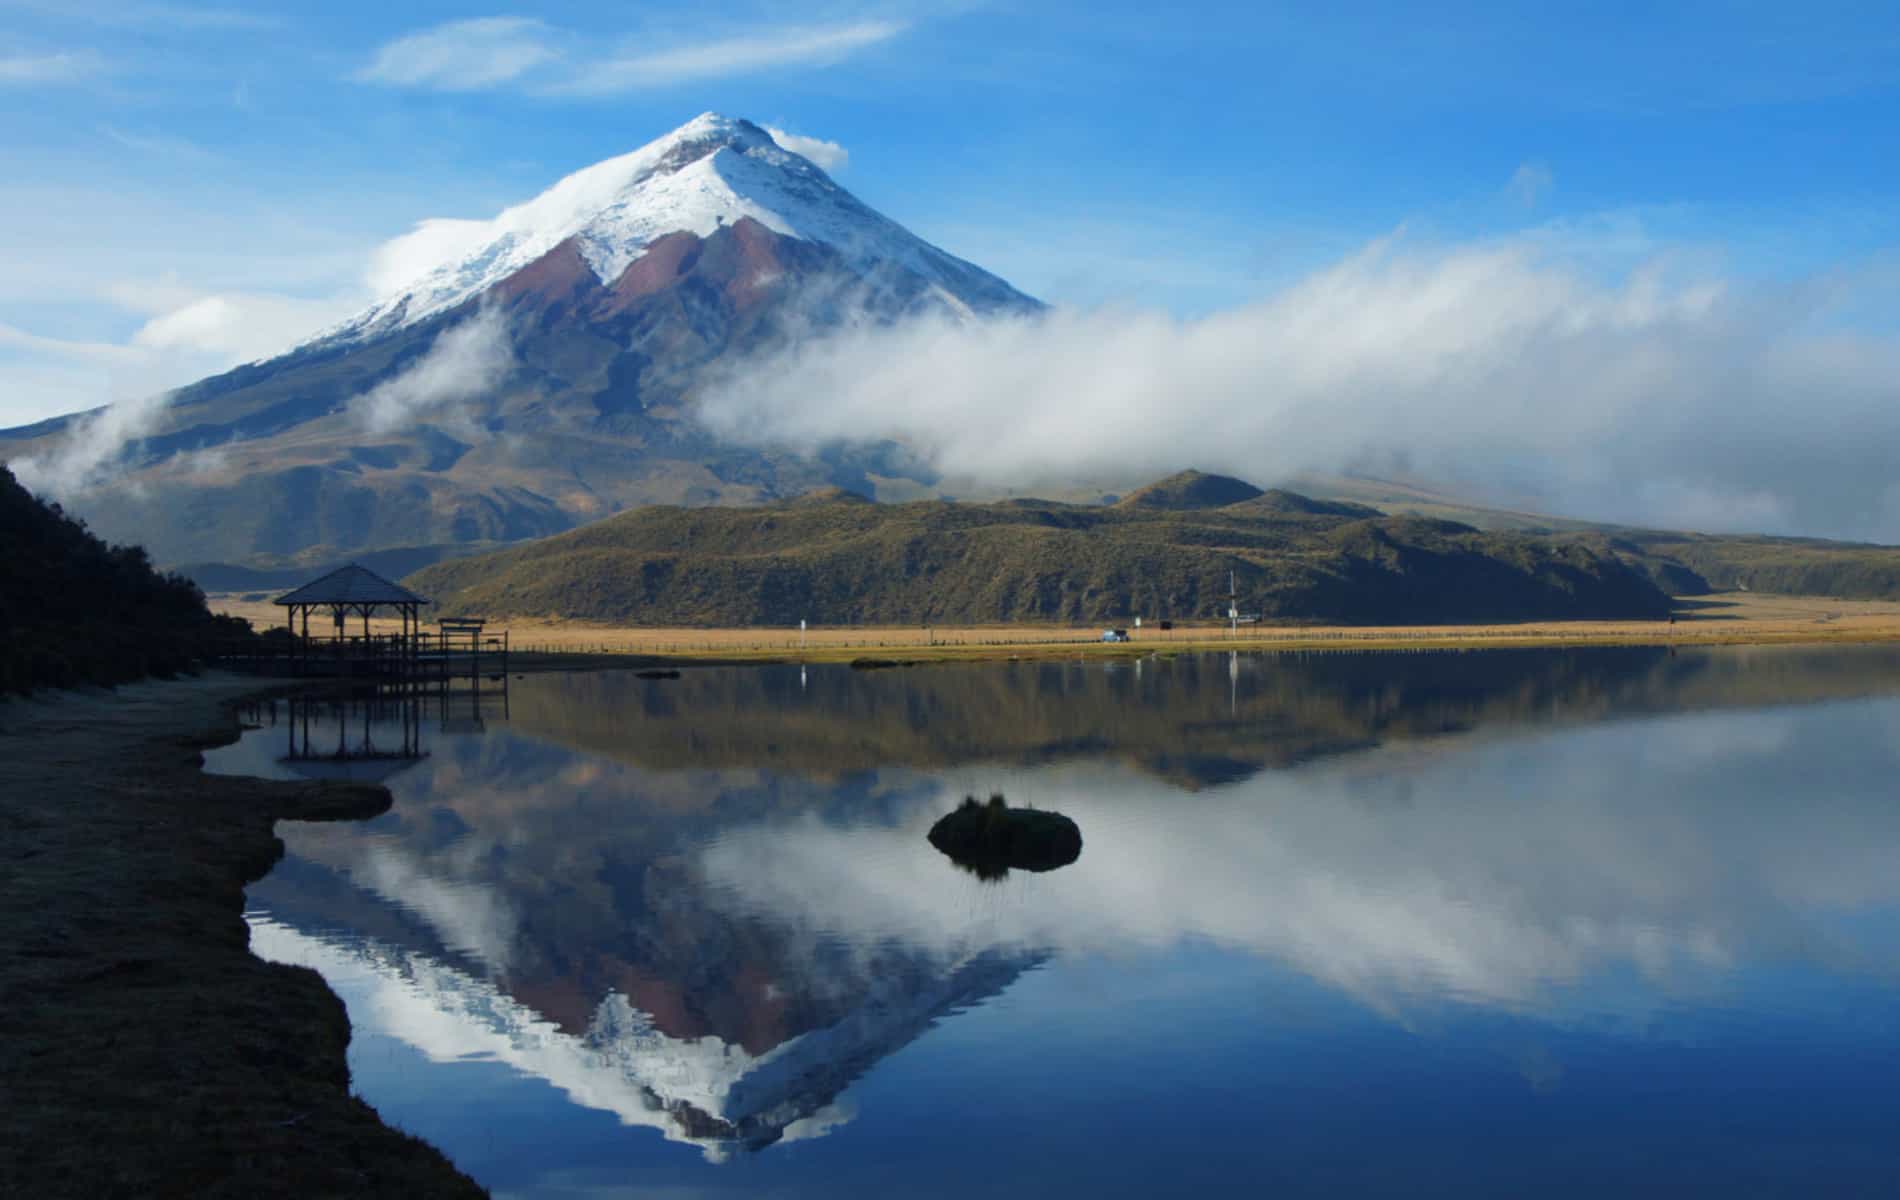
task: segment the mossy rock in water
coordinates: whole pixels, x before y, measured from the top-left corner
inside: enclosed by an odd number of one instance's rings
[[[1048,871],[1074,863],[1079,857],[1083,843],[1077,823],[1062,814],[1030,808],[1009,808],[1002,795],[993,795],[985,805],[970,795],[959,808],[935,822],[927,836],[934,847],[981,878],[999,878],[1012,869]]]

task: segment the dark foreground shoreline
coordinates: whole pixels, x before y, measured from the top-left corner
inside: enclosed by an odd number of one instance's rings
[[[268,871],[283,853],[275,821],[357,819],[387,810],[390,795],[384,787],[207,776],[198,751],[238,737],[234,703],[268,689],[255,680],[216,675],[0,704],[0,1050],[0,1194],[42,1196],[482,1196],[486,1193],[430,1145],[393,1129],[349,1090],[346,1051],[351,1033],[344,1005],[313,970],[263,962],[250,951],[242,888]]]

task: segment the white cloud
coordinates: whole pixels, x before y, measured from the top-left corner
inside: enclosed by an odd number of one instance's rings
[[[118,308],[149,316],[125,343],[54,338],[0,323],[0,379],[10,393],[0,423],[30,422],[78,410],[93,410],[77,420],[57,447],[11,463],[24,484],[43,494],[68,501],[112,481],[129,445],[160,430],[170,398],[167,383],[192,380],[283,351],[317,328],[341,318],[361,303],[355,296],[309,299],[266,294],[201,292],[173,278],[116,280],[101,288],[99,295]]]
[[[129,445],[153,433],[170,399],[169,392],[128,398],[76,419],[64,437],[50,450],[42,454],[11,460],[8,465],[22,484],[37,495],[64,500],[97,487],[113,473]]]
[[[1536,162],[1525,162],[1516,168],[1506,185],[1506,193],[1525,208],[1535,208],[1555,187],[1554,173],[1546,166]]]
[[[380,47],[370,64],[354,76],[359,81],[451,91],[476,90],[504,84],[559,57],[552,42],[553,30],[538,19],[514,17],[488,17],[451,22],[399,38]]]
[[[224,8],[157,3],[102,5],[100,20],[130,27],[221,31],[278,29],[284,25],[284,17],[240,8]]]
[[[0,355],[0,391],[6,395],[6,404],[0,411],[0,426],[27,425],[101,404],[101,376],[109,376],[109,367],[97,361],[41,355],[30,356],[23,361],[9,361],[10,355]]]
[[[224,293],[196,297],[147,321],[132,337],[134,346],[163,351],[190,351],[230,363],[253,361],[285,351],[317,329],[346,317],[357,306],[354,298],[328,299],[302,299],[264,294]]]
[[[1040,318],[989,322],[925,319],[891,329],[859,328],[739,365],[705,393],[701,416],[717,434],[808,451],[852,440],[900,439],[947,474],[1018,487],[1083,477],[1135,483],[1191,465],[1271,483],[1305,472],[1400,471],[1503,497],[1531,494],[1549,511],[1610,520],[1900,539],[1900,512],[1873,503],[1892,482],[1891,447],[1900,444],[1900,344],[1818,330],[1834,300],[1825,289],[1754,290],[1714,276],[1679,279],[1655,264],[1606,279],[1525,239],[1428,251],[1380,242],[1253,304],[1189,321],[1146,310],[1057,311]]]
[[[738,37],[679,44],[617,55],[579,52],[586,38],[529,17],[492,17],[450,22],[401,37],[378,48],[370,63],[352,77],[360,82],[448,91],[479,90],[517,83],[532,83],[548,94],[603,96],[783,67],[829,65],[901,33],[906,26],[898,22],[873,20],[822,26],[786,27]],[[841,154],[832,143],[813,143]]]
[[[204,292],[185,283],[175,273],[159,278],[126,278],[110,280],[99,288],[99,295],[119,308],[153,317],[160,316],[190,304],[202,298]]]
[[[104,62],[96,53],[82,51],[44,54],[22,54],[0,55],[0,86],[9,85],[57,84],[81,81],[104,71]]]
[[[138,133],[121,130],[110,126],[102,126],[99,133],[122,148],[162,158],[184,158],[205,161],[217,160],[219,156],[208,148],[187,139],[163,133]]]
[[[119,344],[61,339],[36,334],[0,322],[0,347],[63,358],[118,360],[130,360],[136,358],[136,351]]]
[[[849,152],[837,142],[790,133],[777,127],[768,125],[763,127],[780,146],[809,160],[827,172],[835,172],[847,167],[849,158]]]
[[[498,310],[486,309],[439,335],[429,351],[413,365],[355,401],[350,408],[355,419],[371,433],[387,433],[427,419],[460,427],[471,425],[460,406],[494,389],[514,363],[514,354],[504,319]],[[471,427],[464,430],[472,435],[478,432]]]
[[[372,292],[380,298],[397,295],[418,281],[431,270],[445,262],[451,262],[478,247],[483,240],[494,235],[494,222],[476,219],[434,218],[419,222],[414,229],[379,246],[372,256],[367,273],[367,281]]]
[[[179,30],[223,31],[246,31],[280,28],[284,23],[282,16],[245,9],[144,2],[140,0],[91,0],[81,5],[65,0],[6,0],[5,7],[29,12],[44,18],[79,22],[104,28],[154,30],[168,32]]]
[[[587,65],[553,88],[556,92],[597,96],[784,67],[829,65],[863,49],[897,36],[906,26],[893,21],[864,21],[837,26],[785,28],[755,35],[718,40],[606,60]]]

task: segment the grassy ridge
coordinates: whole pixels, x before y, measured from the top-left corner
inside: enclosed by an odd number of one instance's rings
[[[928,501],[879,506],[835,494],[752,508],[645,507],[561,535],[478,557],[439,563],[410,577],[444,612],[478,612],[494,616],[559,616],[623,623],[695,626],[824,623],[1130,622],[1136,614],[1149,618],[1210,618],[1226,611],[1230,572],[1238,582],[1241,607],[1275,620],[1313,620],[1348,624],[1492,622],[1524,619],[1654,619],[1668,615],[1668,598],[1646,577],[1616,556],[1575,542],[1520,534],[1487,534],[1452,522],[1373,516],[1358,507],[1305,502],[1286,493],[1258,493],[1220,507],[1172,507],[1165,493],[1109,508],[1029,500],[985,504]],[[1232,491],[1208,486],[1200,476],[1174,505]]]
[[[1627,531],[1601,541],[1604,548],[1651,572],[1667,590],[1680,594],[1743,590],[1790,595],[1828,596],[1850,599],[1900,599],[1900,547],[1806,539],[1645,531]]]

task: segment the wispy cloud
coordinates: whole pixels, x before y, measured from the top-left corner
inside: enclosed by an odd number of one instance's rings
[[[888,21],[865,21],[845,25],[781,29],[761,34],[675,47],[667,50],[615,58],[587,65],[551,90],[562,93],[597,96],[784,67],[830,65],[858,51],[893,38],[904,30],[904,24]]]
[[[381,434],[401,429],[426,419],[450,426],[473,438],[481,435],[462,407],[469,401],[492,391],[516,362],[506,322],[498,310],[486,309],[439,335],[425,355],[395,377],[378,385],[351,405],[352,416],[369,432]]]
[[[65,501],[91,490],[118,472],[129,448],[155,431],[169,402],[169,392],[124,400],[74,419],[65,437],[43,454],[11,460],[8,465],[22,484],[38,495]]]
[[[136,350],[119,344],[61,339],[35,334],[11,325],[0,323],[0,347],[37,354],[72,359],[127,359],[136,357]]]
[[[123,148],[162,158],[185,158],[207,162],[218,159],[219,155],[205,147],[187,139],[167,134],[130,132],[110,126],[101,126],[99,131],[101,135]]]
[[[158,381],[194,378],[278,352],[357,306],[354,298],[307,299],[258,293],[204,293],[174,279],[123,279],[102,288],[103,297],[116,307],[149,317],[125,343],[59,339],[0,323],[0,382],[68,397],[55,411],[68,411],[86,401],[99,407],[75,418],[56,446],[10,464],[23,483],[40,494],[69,501],[118,482],[137,443],[164,428],[173,393],[154,389]],[[376,404],[394,416],[457,403],[465,389],[510,362],[506,340],[489,325],[471,322],[445,335],[415,367],[384,386]],[[5,413],[0,423],[53,415],[43,409]],[[213,459],[194,462],[193,469],[211,469]]]
[[[900,34],[906,25],[890,20],[867,20],[831,25],[784,27],[738,37],[675,44],[634,53],[608,54],[580,50],[588,39],[533,18],[502,16],[448,22],[403,36],[378,48],[370,62],[352,76],[358,82],[446,91],[475,91],[517,84],[545,94],[597,97],[778,68],[826,66]]]
[[[105,20],[116,19],[128,25],[194,30],[264,30],[281,28],[286,22],[277,15],[248,9],[155,3],[138,3],[105,7]]]
[[[388,42],[378,50],[371,63],[353,76],[357,81],[447,91],[481,90],[507,83],[558,57],[552,28],[535,18],[491,17],[450,22]]]
[[[837,142],[790,133],[780,128],[768,125],[764,127],[777,143],[785,149],[802,156],[828,172],[835,172],[848,166],[849,154],[847,150]]]
[[[31,13],[37,16],[108,28],[198,31],[223,30],[259,30],[279,28],[284,24],[284,19],[274,14],[242,8],[206,6],[132,0],[75,4],[65,0],[0,0],[0,10]]]
[[[153,433],[165,419],[170,395],[163,385],[200,377],[279,352],[357,307],[361,297],[347,296],[313,299],[263,293],[205,292],[174,279],[117,279],[95,294],[115,308],[147,318],[126,341],[103,341],[47,336],[0,322],[0,390],[5,394],[0,426],[30,422],[77,409],[93,410],[75,422],[64,446],[37,456],[20,471],[35,489],[67,500],[112,480],[132,443]]]
[[[82,81],[102,73],[106,67],[103,58],[90,50],[37,54],[20,54],[0,55],[0,86],[22,86],[40,84],[60,84]]]
[[[257,293],[219,293],[195,296],[154,315],[132,337],[133,346],[147,350],[198,355],[222,364],[254,360],[281,352],[316,330],[345,316],[356,307],[355,297],[305,299]]]
[[[1507,195],[1527,209],[1536,207],[1555,187],[1554,173],[1546,165],[1536,162],[1525,162],[1517,167],[1507,182],[1505,190]]]

